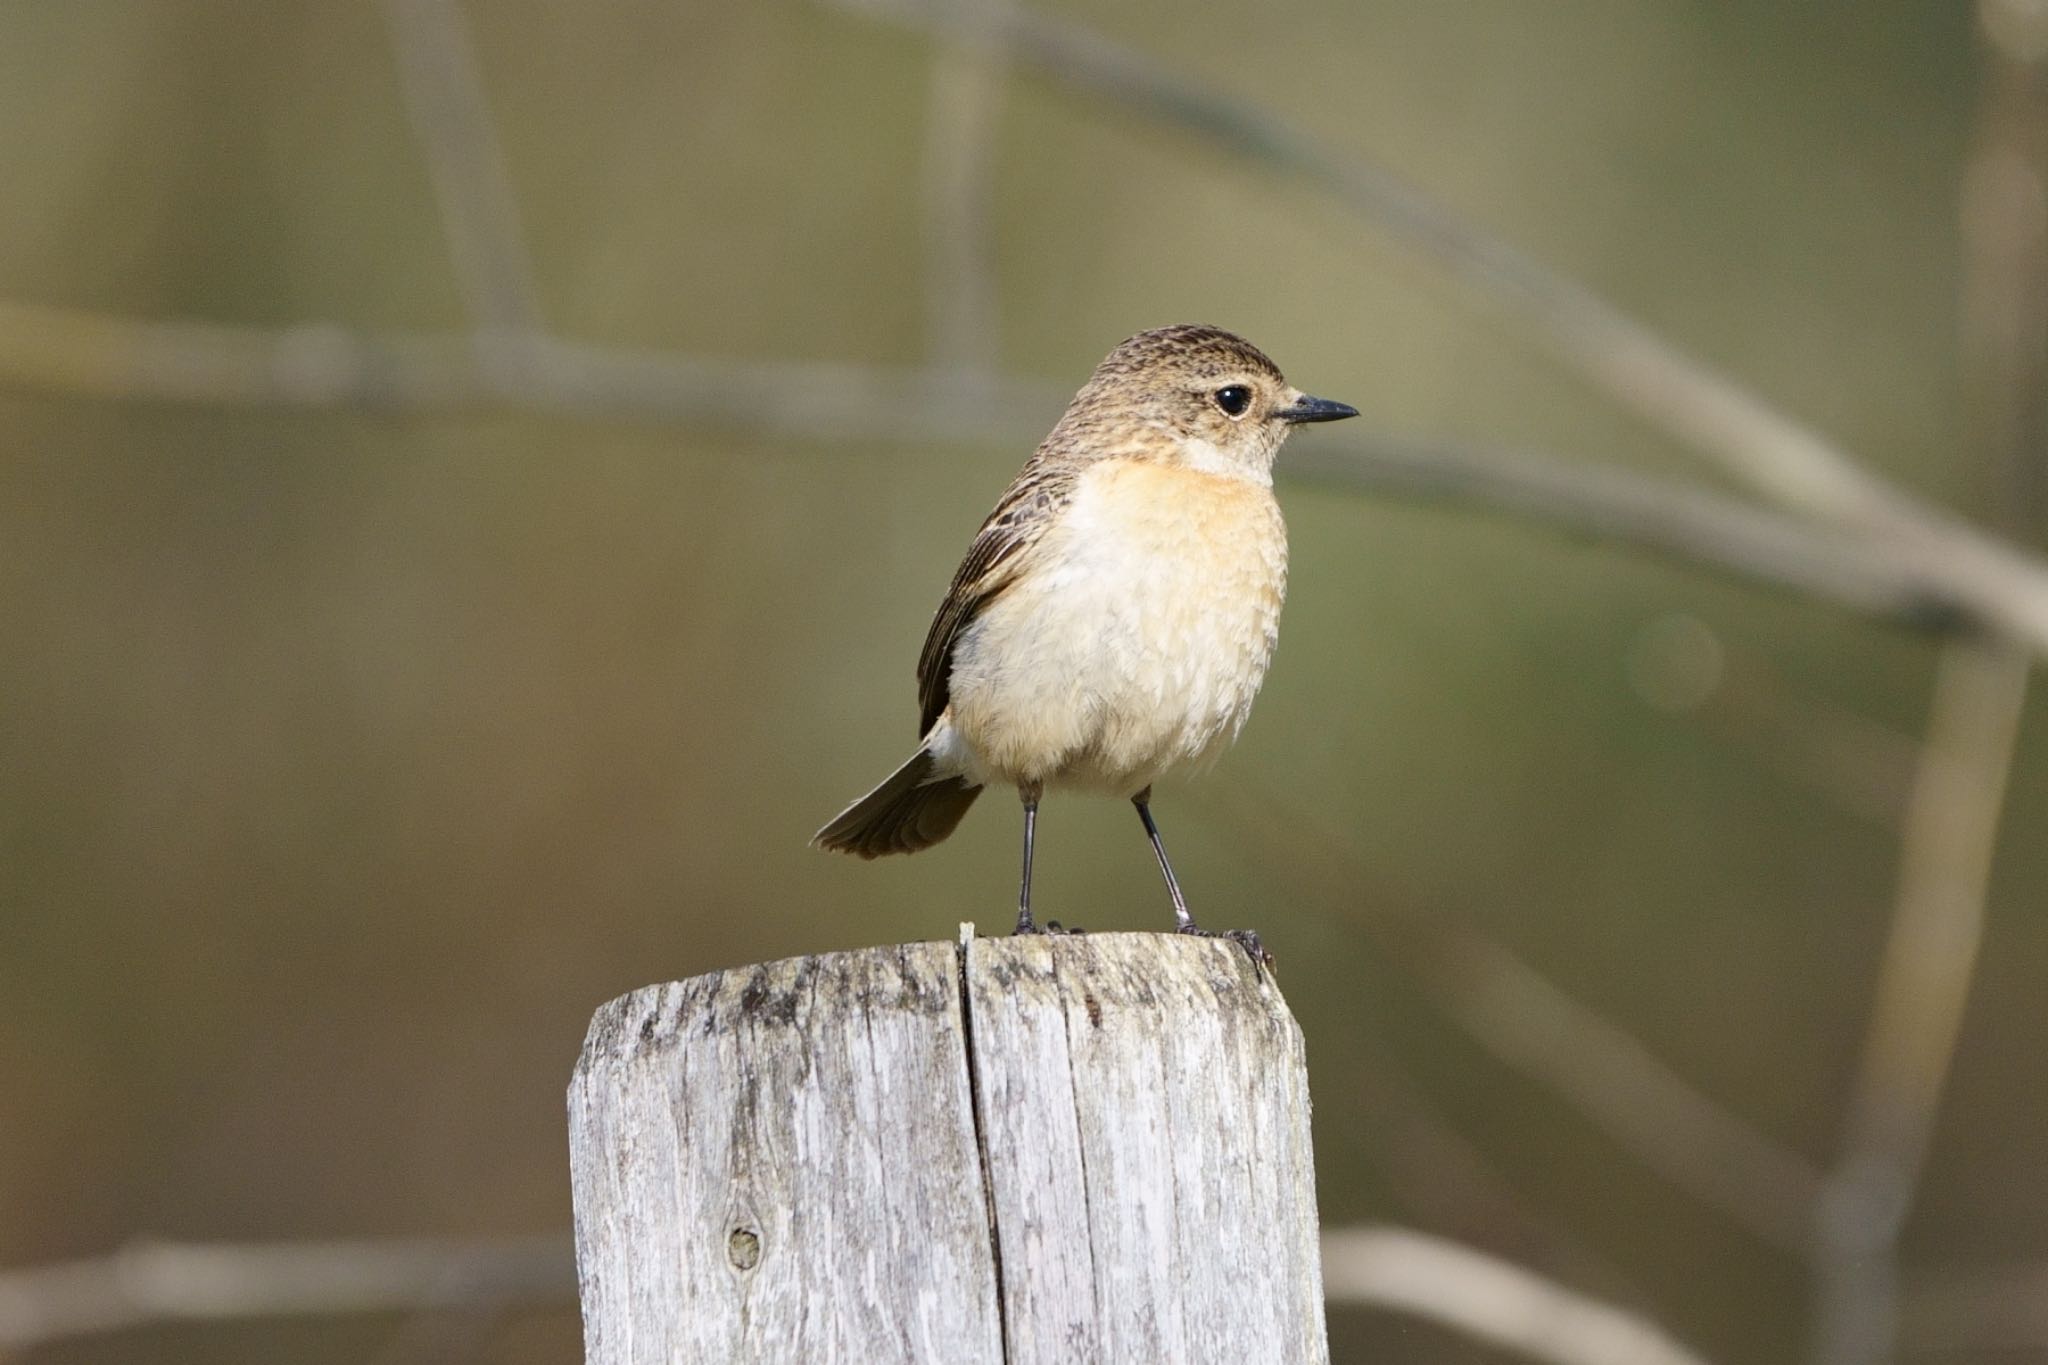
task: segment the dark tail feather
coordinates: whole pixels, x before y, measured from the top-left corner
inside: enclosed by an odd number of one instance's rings
[[[922,749],[892,775],[816,833],[812,845],[830,850],[848,852],[870,859],[888,854],[917,852],[948,837],[982,790],[957,776],[934,780],[932,756]]]

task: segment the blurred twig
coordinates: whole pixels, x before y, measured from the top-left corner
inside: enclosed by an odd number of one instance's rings
[[[1827,1184],[1814,1234],[1818,1278],[1813,1357],[1818,1365],[1877,1365],[1894,1354],[1900,1334],[1898,1244],[1920,1182],[1980,949],[1996,840],[2028,685],[2029,660],[2010,648],[1953,641],[1941,653],[1918,769],[1902,829],[1897,895],[1859,1072],[1850,1099],[1842,1154]],[[2048,402],[2048,317],[2039,297],[2048,266],[2048,6],[2011,0],[1981,0],[1978,10],[1989,69],[1976,144],[1963,178],[1964,285],[1961,316],[1965,350],[1975,367],[1986,454],[2007,492],[2003,516],[2024,529],[2028,498],[2041,461],[2036,420]]]
[[[1883,536],[1893,557],[1942,574],[1964,589],[1975,610],[2036,651],[2048,651],[2048,565],[1886,482],[1854,457],[1578,284],[1467,223],[1401,179],[1364,159],[1339,152],[1245,102],[1234,100],[1076,24],[1013,8],[996,29],[1012,60],[1059,84],[1201,137],[1260,166],[1304,179],[1531,323],[1535,336],[1624,405],[1704,453],[1764,495],[1802,513]],[[934,31],[951,31],[962,22],[950,7],[925,0],[830,0],[841,8],[906,21]]]
[[[0,1272],[0,1346],[17,1347],[171,1320],[198,1320],[449,1308],[460,1304],[571,1301],[577,1292],[572,1247],[566,1235],[468,1242],[405,1238],[303,1243],[189,1243],[140,1239],[106,1257]]]
[[[108,1256],[0,1272],[0,1348],[19,1348],[167,1322],[408,1311],[445,1312],[572,1304],[577,1290],[571,1238],[565,1235],[465,1241],[422,1238],[204,1244],[139,1239]],[[1627,1328],[1616,1342],[1680,1350],[1649,1323],[1453,1242],[1395,1228],[1329,1229],[1323,1243],[1325,1291],[1331,1304],[1385,1306],[1416,1313],[1537,1357],[1587,1365],[1610,1358],[1643,1365],[1665,1359],[1692,1361],[1690,1355],[1545,1355],[1552,1345],[1601,1350],[1607,1327]],[[1929,1350],[2036,1347],[2048,1342],[2048,1266],[1925,1274],[1907,1297],[1909,1347]],[[1564,1313],[1566,1337],[1553,1336],[1522,1311],[1541,1305]]]
[[[1338,1098],[1339,1119],[1327,1128],[1340,1144],[1365,1147],[1370,1163],[1384,1171],[1387,1195],[1412,1224],[1494,1254],[1505,1256],[1551,1277],[1566,1279],[1620,1302],[1640,1302],[1644,1297],[1630,1275],[1591,1245],[1581,1233],[1550,1216],[1496,1164],[1495,1156],[1456,1126],[1369,1028],[1339,1075],[1341,1087],[1361,1098],[1354,1106]],[[1325,1071],[1321,1086],[1327,1090],[1332,1073]]]
[[[1805,1254],[1820,1174],[1800,1155],[1773,1142],[1665,1065],[1627,1031],[1581,1004],[1494,939],[1444,913],[1404,911],[1376,901],[1370,911],[1357,910],[1355,896],[1345,902],[1347,921],[1371,933],[1378,947],[1416,978],[1433,1004],[1498,1061],[1569,1100],[1585,1117],[1670,1183],[1774,1245]],[[1347,842],[1317,828],[1315,818],[1273,792],[1237,796],[1211,789],[1208,798],[1228,804],[1234,825],[1257,831],[1256,847],[1274,854],[1263,862],[1287,877],[1319,865],[1352,890],[1372,883],[1367,868],[1330,866],[1350,859]]]
[[[1978,13],[1986,58],[1975,144],[1963,178],[1959,219],[1965,264],[1961,313],[1963,350],[1982,439],[1993,456],[1988,487],[2005,506],[2007,528],[2037,538],[2048,520],[2048,59],[2048,10],[2036,0],[1979,0]]]
[[[516,376],[480,362],[467,337],[408,334],[363,335],[328,323],[269,329],[190,321],[157,322],[0,300],[0,385],[106,399],[393,412],[460,412],[510,409],[599,419],[683,421],[832,443],[874,441],[1036,441],[1057,414],[1067,395],[1056,389],[1013,379],[971,389],[940,371],[800,361],[738,362],[538,336],[527,342],[529,361]]]
[[[1902,832],[1899,889],[1862,1065],[1852,1096],[1842,1159],[1825,1186],[1814,1251],[1819,1277],[1815,1360],[1823,1365],[1865,1365],[1890,1356],[1897,1333],[1897,1242],[1917,1188],[1960,1026],[1980,945],[1994,844],[2026,689],[2027,661],[2008,651],[1958,643],[1944,648],[1921,763]]]
[[[458,0],[386,0],[401,87],[414,135],[424,153],[454,267],[482,343],[488,338],[507,339],[543,330],[538,294],[504,157]]]
[[[932,67],[923,172],[928,354],[936,367],[956,369],[976,382],[994,373],[999,353],[997,291],[990,257],[993,150],[1004,94],[1004,63],[985,36],[989,20],[1010,0],[954,0],[963,26],[940,45]]]
[[[1574,1291],[1517,1266],[1441,1238],[1391,1226],[1326,1230],[1322,1242],[1325,1297],[1332,1305],[1375,1306],[1407,1312],[1534,1359],[1562,1365],[1705,1365],[1705,1360],[1648,1320]]]
[[[1566,1365],[1676,1365],[1703,1359],[1644,1316],[1589,1296],[1459,1242],[1393,1226],[1327,1228],[1322,1239],[1325,1296],[1332,1307],[1377,1307],[1409,1312],[1535,1359]],[[2048,1264],[1920,1275],[1904,1297],[1903,1349],[1916,1352],[2039,1350],[2048,1345]]]
[[[410,413],[516,410],[599,419],[687,422],[825,442],[926,441],[1032,443],[1043,433],[1067,396],[1055,386],[996,375],[965,383],[956,372],[817,362],[741,362],[535,336],[525,339],[516,372],[483,360],[464,336],[358,333],[327,323],[272,329],[189,321],[149,321],[0,300],[0,385],[105,399]],[[1282,471],[1304,482],[1501,513],[1640,548],[1826,600],[1896,624],[1933,629],[1978,619],[1974,597],[1935,566],[1911,566],[1859,540],[1695,487],[1531,454],[1415,442],[1391,436],[1346,444],[1302,442]]]
[[[1755,1234],[1789,1250],[1801,1247],[1818,1189],[1817,1174],[1806,1160],[1767,1138],[1661,1061],[1628,1031],[1584,1006],[1503,946],[1467,927],[1445,926],[1430,977],[1438,994],[1448,999],[1455,1019],[1495,1057],[1555,1091],[1651,1169],[1699,1201],[1724,1212]]]
[[[1044,77],[1175,127],[1190,131],[1258,164],[1296,175],[1333,193],[1399,239],[1532,318],[1540,335],[1620,399],[1664,427],[1706,445],[1788,503],[1832,515],[1851,508],[1871,518],[1897,511],[1898,499],[1880,489],[1853,460],[1579,286],[1477,229],[1386,170],[1327,146],[1252,105],[1231,98],[1076,24],[1017,8],[1005,15],[999,31],[1009,53]],[[961,23],[951,7],[926,0],[832,0],[841,7],[945,30]]]
[[[1338,439],[1301,442],[1286,455],[1284,470],[1289,480],[1420,500],[1441,500],[1551,523],[1580,535],[1628,544],[1757,581],[1830,600],[1872,616],[1920,628],[1949,628],[1978,618],[1971,600],[1938,570],[1902,562],[1869,539],[1762,508],[1700,487],[1592,464],[1462,445],[1373,437],[1362,443]]]

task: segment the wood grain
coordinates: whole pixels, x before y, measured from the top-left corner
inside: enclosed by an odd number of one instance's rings
[[[917,944],[790,960],[644,989],[608,1004],[596,1015],[570,1090],[572,1169],[587,1351],[591,1365],[672,1365],[676,1362],[1326,1362],[1302,1040],[1276,988],[1234,944],[1147,933]]]

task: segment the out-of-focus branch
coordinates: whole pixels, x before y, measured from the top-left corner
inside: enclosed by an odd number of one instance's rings
[[[1419,1226],[1619,1301],[1642,1302],[1643,1296],[1632,1275],[1591,1244],[1583,1230],[1561,1223],[1499,1165],[1500,1153],[1490,1152],[1437,1105],[1391,1049],[1367,1035],[1348,1058],[1325,1064],[1318,1085],[1325,1096],[1333,1083],[1357,1098],[1335,1100],[1341,1116],[1328,1127],[1343,1152],[1356,1147],[1381,1173],[1393,1213]]]
[[[1026,448],[1044,434],[1068,395],[1057,386],[995,375],[973,378],[942,368],[905,369],[824,362],[741,362],[533,335],[520,340],[517,366],[508,368],[456,335],[358,333],[322,322],[277,330],[195,321],[153,321],[0,300],[0,386],[112,400],[398,412],[525,411],[595,419],[685,422],[825,442],[1000,442]],[[2004,615],[1939,561],[1902,560],[1882,542],[1795,520],[1700,487],[1525,453],[1386,438],[1363,441],[1302,440],[1280,467],[1292,481],[1422,501],[1442,502],[1529,519],[1581,536],[1621,543],[1833,602],[1863,614],[1915,628],[1994,627]]]
[[[453,264],[482,344],[539,332],[543,325],[537,292],[506,165],[459,0],[385,0],[403,96],[413,132],[425,156]]]
[[[1432,991],[1462,1027],[1499,1060],[1553,1090],[1675,1187],[1734,1218],[1751,1232],[1787,1249],[1802,1249],[1819,1185],[1817,1173],[1802,1157],[1771,1141],[1671,1069],[1629,1032],[1584,1006],[1500,944],[1469,928],[1446,925],[1427,964]]]
[[[480,358],[466,337],[411,334],[362,335],[327,323],[272,329],[187,321],[149,321],[0,300],[0,386],[104,399],[399,412],[518,410],[601,419],[689,422],[822,441],[985,441],[1027,446],[1044,433],[1067,396],[1054,386],[992,375],[967,384],[955,372],[813,362],[740,362],[535,336],[525,339],[516,373]],[[1345,445],[1303,439],[1281,464],[1289,479],[1357,492],[1450,503],[1548,523],[1572,534],[1616,541],[1832,601],[1856,611],[1909,626],[1935,628],[1983,619],[1968,588],[1832,529],[1809,527],[1701,488],[1527,454],[1388,439]]]
[[[1398,1227],[1328,1229],[1321,1238],[1325,1297],[1331,1305],[1382,1307],[1409,1313],[1534,1359],[1561,1365],[1705,1365],[1705,1360],[1648,1320],[1555,1283],[1532,1272],[1451,1241]]]
[[[1228,806],[1233,826],[1254,831],[1262,868],[1299,881],[1304,868],[1320,867],[1349,892],[1339,905],[1348,922],[1372,936],[1377,949],[1414,976],[1433,1005],[1499,1062],[1559,1094],[1640,1161],[1676,1186],[1776,1246],[1805,1254],[1820,1174],[1798,1154],[1775,1143],[1675,1073],[1625,1030],[1582,1005],[1498,942],[1444,913],[1404,911],[1377,900],[1370,911],[1357,909],[1357,888],[1371,885],[1370,871],[1350,863],[1347,841],[1317,827],[1316,819],[1275,792],[1241,797],[1211,787],[1204,798]]]
[[[1532,320],[1538,335],[1622,401],[1664,427],[1712,449],[1757,484],[1793,505],[1832,515],[1847,508],[1866,520],[1895,513],[1900,500],[1876,486],[1855,461],[1573,282],[1471,225],[1395,175],[1359,157],[1345,155],[1247,102],[1236,100],[1083,27],[1019,8],[1006,15],[998,34],[1014,59],[1051,81],[1188,132],[1262,167],[1298,177],[1334,195],[1410,247]],[[961,22],[949,6],[929,0],[831,0],[837,6],[943,31]]]
[[[482,362],[465,336],[357,333],[326,323],[277,330],[188,321],[154,322],[0,300],[0,386],[113,400],[400,412],[456,412],[510,409],[600,419],[686,422],[826,442],[999,440],[1028,445],[1043,435],[1068,395],[1048,386],[1010,379],[972,388],[943,372],[817,362],[739,362],[541,337],[527,341],[530,360],[516,375]]]
[[[1301,441],[1286,454],[1282,470],[1291,481],[1426,501],[1444,501],[1564,526],[1576,534],[1637,546],[1756,581],[1837,602],[1862,613],[1918,628],[1945,629],[1982,619],[1957,586],[1926,566],[1905,563],[1870,539],[1779,513],[1699,487],[1607,467],[1515,452],[1382,437],[1361,442]]]
[[[159,1322],[450,1308],[458,1305],[569,1302],[577,1293],[572,1244],[566,1235],[469,1242],[417,1239],[232,1244],[139,1240],[105,1257],[0,1272],[0,1347],[21,1347]]]
[[[0,1272],[0,1348],[16,1349],[158,1323],[363,1313],[548,1308],[573,1304],[577,1290],[572,1241],[566,1234],[499,1239],[384,1238],[337,1241],[214,1243],[138,1240],[107,1256]],[[1653,1325],[1454,1242],[1390,1227],[1326,1230],[1323,1242],[1325,1293],[1332,1305],[1392,1307],[1418,1314],[1541,1358],[1590,1365],[1609,1356],[1545,1356],[1543,1342],[1564,1343],[1520,1312],[1537,1304],[1570,1311],[1568,1322],[1594,1326],[1594,1336],[1567,1327],[1579,1347],[1599,1347],[1608,1325],[1628,1329],[1614,1341],[1669,1350],[1673,1344]],[[2048,1266],[2017,1266],[1992,1270],[1931,1272],[1919,1276],[1906,1298],[1906,1348],[1927,1350],[2027,1348],[2048,1344]],[[1650,1354],[1611,1358],[1647,1365],[1667,1357]],[[1601,1310],[1588,1317],[1576,1316],[1577,1308]]]
[[[1959,220],[1965,263],[1961,314],[1964,357],[1979,430],[1994,458],[1986,488],[2005,505],[2005,525],[2027,537],[2038,537],[2048,519],[2048,59],[2048,12],[2035,0],[1980,0],[1978,11],[1986,60],[1975,145],[1963,179]]]
[[[962,26],[943,41],[934,57],[928,106],[923,169],[928,354],[936,367],[956,369],[976,380],[994,374],[999,352],[997,292],[990,254],[993,147],[1003,103],[1005,81],[1004,62],[985,37],[989,20],[1011,0],[953,0]]]
[[[1329,193],[1367,220],[1528,321],[1539,339],[1618,401],[1713,459],[1766,496],[1804,514],[1886,536],[1894,556],[1967,585],[1973,603],[2002,630],[2037,651],[2048,651],[2048,565],[1891,485],[1839,447],[1576,283],[1478,229],[1377,165],[1337,151],[1250,104],[1232,99],[1078,25],[1017,9],[1004,16],[998,35],[1012,60],[1051,81],[1200,137],[1263,168],[1294,176]],[[839,7],[946,31],[960,22],[948,7],[923,0],[830,0]]]
[[[1392,1226],[1327,1228],[1322,1239],[1325,1298],[1334,1307],[1373,1307],[1405,1311],[1533,1358],[1563,1365],[1654,1365],[1658,1362],[1701,1362],[1701,1358],[1646,1317],[1563,1286],[1546,1277],[1453,1240]],[[2048,1346],[2048,1263],[1918,1274],[1903,1297],[1902,1351],[1934,1353],[2040,1350]]]
[[[1902,832],[1899,890],[1863,1060],[1851,1101],[1843,1156],[1825,1187],[1813,1246],[1818,1280],[1815,1359],[1821,1365],[1876,1365],[1894,1351],[1898,1327],[1897,1241],[1914,1199],[1967,1000],[1981,939],[1995,839],[2026,690],[2028,662],[2012,652],[1957,642],[1944,648],[1921,765]]]
[[[2005,646],[1952,642],[1941,653],[1925,737],[1901,835],[1898,890],[1859,1073],[1852,1091],[1841,1157],[1826,1186],[1814,1237],[1817,1283],[1813,1358],[1818,1365],[1876,1365],[1894,1355],[1900,1331],[1898,1241],[1916,1196],[1981,947],[1996,840],[2028,684],[2029,659]],[[2012,0],[1980,0],[1979,17],[1989,66],[1976,144],[1963,178],[1964,278],[1961,327],[1983,418],[1984,449],[2008,496],[2003,518],[2025,528],[2026,495],[2039,473],[2038,418],[2048,403],[2048,315],[2039,298],[2048,263],[2048,8]]]

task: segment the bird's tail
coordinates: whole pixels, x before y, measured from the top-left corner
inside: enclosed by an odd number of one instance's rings
[[[819,848],[852,853],[869,859],[888,854],[916,852],[943,840],[954,830],[982,789],[958,776],[940,777],[929,749],[922,749],[866,796],[860,798],[818,832],[811,842]]]

